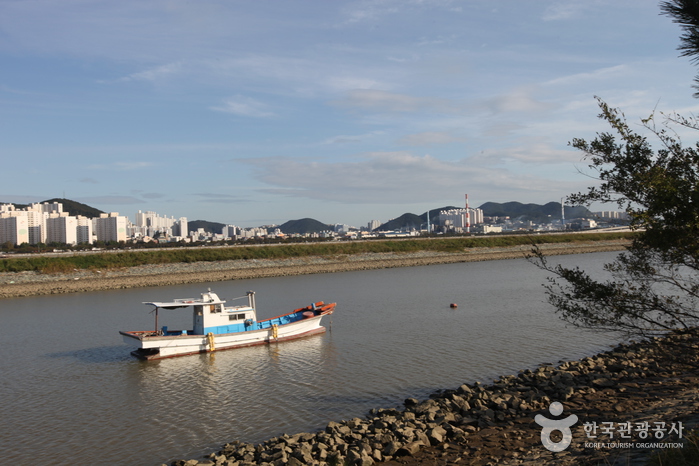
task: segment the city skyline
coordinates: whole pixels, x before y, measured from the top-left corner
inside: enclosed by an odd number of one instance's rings
[[[597,117],[596,96],[623,110],[633,127],[653,111],[688,114],[699,111],[691,86],[696,71],[688,59],[678,57],[680,28],[660,12],[657,1],[467,1],[448,0],[313,2],[188,2],[177,0],[144,2],[56,2],[37,0],[0,3],[0,61],[4,72],[0,80],[2,157],[16,176],[7,176],[0,191],[0,202],[24,204],[62,197],[130,217],[139,210],[250,227],[309,217],[325,222],[363,225],[371,219],[388,219],[405,212],[423,213],[437,205],[459,205],[468,191],[473,207],[488,201],[544,204],[586,189],[594,181],[584,175],[586,164],[568,142],[577,137],[589,139],[609,129]]]

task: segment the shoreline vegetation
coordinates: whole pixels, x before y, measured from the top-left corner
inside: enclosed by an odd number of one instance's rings
[[[475,261],[521,258],[531,250],[532,244],[536,244],[548,255],[572,254],[623,250],[630,242],[633,233],[625,232],[593,233],[441,238],[332,243],[301,243],[253,246],[210,247],[172,250],[167,249],[124,251],[104,253],[66,253],[54,255],[4,258],[0,260],[0,298],[7,298],[153,286],[160,286],[293,275],[337,272]]]

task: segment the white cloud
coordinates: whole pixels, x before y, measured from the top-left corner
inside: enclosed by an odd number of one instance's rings
[[[483,193],[496,193],[500,196],[512,196],[516,193],[543,193],[551,192],[554,197],[570,191],[570,184],[560,180],[554,180],[512,171],[504,168],[493,168],[478,164],[469,159],[454,161],[444,161],[429,155],[417,156],[406,151],[367,153],[352,160],[334,162],[284,157],[271,157],[243,160],[254,168],[254,178],[270,186],[262,191],[279,195],[338,202],[347,204],[360,203],[388,203],[401,204],[445,200],[460,196],[466,188]]]
[[[232,203],[251,202],[251,198],[244,196],[234,195],[222,193],[214,193],[208,192],[206,193],[195,193],[192,194],[198,198],[198,202],[207,203],[216,203],[227,204]]]
[[[550,80],[544,84],[547,85],[580,85],[584,84],[588,85],[590,82],[609,80],[619,80],[626,77],[630,74],[631,70],[629,66],[625,64],[622,64],[609,67],[600,68],[591,72],[579,73]]]
[[[358,89],[348,92],[346,98],[332,103],[342,107],[363,109],[382,113],[386,112],[391,113],[403,113],[425,111],[454,112],[456,109],[449,100],[440,98],[430,98],[416,97],[405,94],[394,93],[385,91],[368,89]]]
[[[553,105],[536,99],[533,95],[538,89],[533,86],[523,86],[485,101],[485,105],[489,107],[494,113],[505,113],[514,112],[529,113],[545,111],[553,108]]]
[[[181,72],[183,68],[183,62],[179,61],[158,66],[142,71],[134,73],[122,78],[116,80],[122,82],[133,81],[147,81],[154,82],[160,79],[175,75]]]
[[[400,144],[405,144],[413,146],[424,146],[444,144],[448,144],[454,142],[463,142],[467,139],[463,138],[457,137],[447,132],[440,132],[433,131],[429,132],[424,132],[407,135],[402,138],[397,142]]]
[[[115,195],[109,195],[105,196],[78,197],[76,200],[82,203],[95,206],[104,204],[109,205],[126,205],[143,204],[146,202],[131,196]]]
[[[508,163],[513,161],[528,164],[536,164],[540,166],[555,164],[565,164],[569,165],[581,162],[582,154],[578,151],[570,149],[566,150],[553,148],[548,143],[532,141],[527,142],[519,141],[519,143],[510,148],[486,150],[474,157],[470,160],[481,163],[496,164]]]
[[[238,95],[236,96],[225,100],[221,106],[210,107],[211,110],[243,116],[259,118],[265,118],[275,116],[275,113],[269,111],[267,105],[249,97]]]
[[[88,166],[89,169],[98,170],[112,170],[125,171],[138,170],[150,167],[154,165],[153,163],[144,161],[122,161],[118,162],[114,162],[110,164],[95,164]]]
[[[584,10],[585,6],[577,0],[566,0],[568,1],[557,0],[546,8],[542,16],[543,21],[551,21],[568,20],[576,17]],[[589,4],[590,0],[584,0]]]

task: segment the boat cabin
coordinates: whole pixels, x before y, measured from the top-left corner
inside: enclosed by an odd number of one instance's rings
[[[256,323],[256,316],[254,292],[247,291],[248,305],[228,307],[225,306],[226,301],[220,299],[217,294],[210,290],[201,294],[201,299],[177,299],[171,302],[155,302],[143,303],[155,306],[156,318],[156,330],[164,335],[205,335],[209,333],[217,334],[241,332],[251,329]],[[175,309],[185,307],[193,307],[193,330],[179,330],[171,331],[165,326],[158,330],[157,316],[159,309]]]

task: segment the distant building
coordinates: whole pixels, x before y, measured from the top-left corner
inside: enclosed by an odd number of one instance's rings
[[[78,215],[77,220],[76,233],[77,243],[79,244],[83,243],[92,244],[93,242],[93,224],[92,219]]]
[[[629,216],[627,212],[619,211],[601,211],[592,213],[597,217],[602,219],[623,220],[629,220]]]
[[[155,237],[158,233],[170,236],[187,236],[188,230],[188,223],[185,217],[178,218],[161,216],[155,212],[150,211],[143,212],[139,210],[136,215],[136,221],[133,230],[134,235]]]
[[[226,238],[236,239],[239,234],[239,228],[233,225],[225,225],[222,230],[222,235]]]
[[[466,209],[452,209],[450,210],[440,211],[438,221],[440,226],[445,227],[445,226],[456,231],[462,231],[467,227]],[[477,208],[468,208],[469,217],[468,222],[471,227],[483,223],[484,218],[482,210]]]
[[[0,244],[10,243],[14,245],[19,245],[25,243],[29,243],[28,216],[26,215],[11,215],[15,212],[7,211],[0,213]]]
[[[69,216],[67,212],[56,212],[51,213],[46,221],[46,243],[58,243],[70,245],[77,244],[77,230],[78,222],[76,217]]]
[[[128,221],[127,217],[119,215],[117,211],[109,214],[105,213],[99,215],[101,217],[93,219],[93,227],[95,235],[98,241],[108,242],[111,241],[127,241],[127,227]]]

